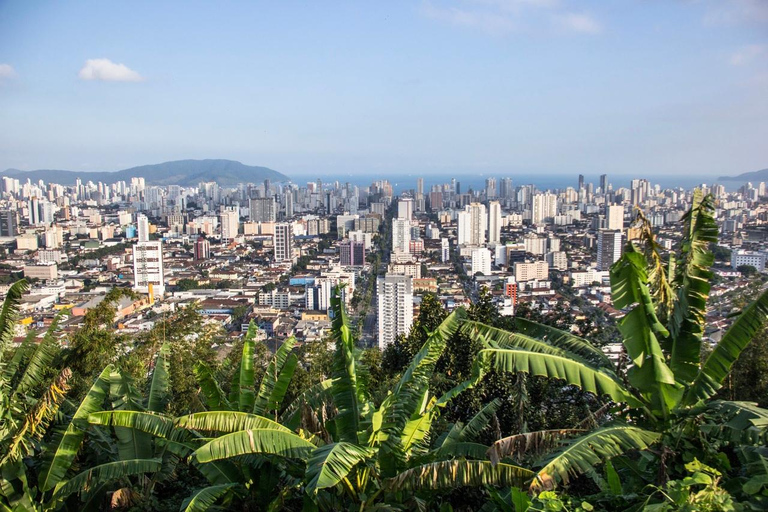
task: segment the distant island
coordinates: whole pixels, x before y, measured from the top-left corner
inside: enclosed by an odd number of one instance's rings
[[[148,185],[166,186],[171,185],[194,186],[201,182],[216,182],[222,186],[233,186],[239,183],[258,182],[268,179],[274,182],[286,182],[290,180],[287,176],[267,167],[249,166],[237,161],[221,159],[207,159],[203,160],[181,160],[140,166],[114,172],[86,172],[62,170],[45,170],[23,171],[16,169],[7,169],[2,175],[23,180],[29,179],[33,181],[42,180],[67,185],[73,185],[79,177],[83,181],[102,182],[108,184],[124,181],[129,182],[132,177],[143,177]]]
[[[743,173],[737,176],[722,176],[718,178],[718,181],[755,181],[757,182],[768,181],[768,168],[760,170],[751,172]]]

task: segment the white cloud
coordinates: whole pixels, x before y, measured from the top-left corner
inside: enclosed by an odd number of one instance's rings
[[[115,63],[108,59],[104,58],[98,59],[88,59],[83,67],[79,72],[79,78],[83,80],[117,81],[124,82],[138,82],[144,80],[140,74],[121,63]]]
[[[738,66],[746,65],[752,62],[752,61],[766,53],[766,47],[758,44],[753,44],[751,45],[747,45],[734,52],[730,57],[729,61],[731,65]]]
[[[556,19],[559,25],[571,31],[586,34],[597,34],[603,31],[600,23],[592,17],[586,14],[568,13],[558,16]]]
[[[461,9],[454,7],[443,8],[434,6],[429,3],[425,3],[421,9],[424,15],[432,19],[463,27],[475,28],[487,33],[497,35],[503,34],[515,30],[517,27],[513,20],[508,17],[498,13],[492,12],[484,12]]]
[[[512,32],[526,32],[551,31],[553,25],[572,33],[587,34],[596,34],[602,32],[602,25],[594,18],[586,14],[565,11],[564,3],[560,0],[457,0],[436,2],[425,0],[420,11],[426,17],[448,24],[476,29],[495,35],[501,35]]]
[[[768,3],[764,0],[709,0],[706,2],[707,10],[704,20],[706,24],[723,25],[731,25],[747,23],[768,23]]]
[[[14,69],[11,65],[7,64],[0,64],[0,83],[5,79],[15,78],[17,75]]]

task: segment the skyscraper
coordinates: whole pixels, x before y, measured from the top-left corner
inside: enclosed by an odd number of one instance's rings
[[[601,191],[604,195],[607,191],[607,176],[606,174],[602,174],[601,176],[600,174],[600,185]]]
[[[488,221],[486,208],[484,204],[478,203],[472,203],[464,207],[466,209],[458,214],[458,243],[468,245],[479,246],[485,244]]]
[[[378,343],[380,350],[394,342],[399,334],[407,335],[413,323],[413,292],[412,277],[404,275],[389,275],[377,278],[378,326]]]
[[[133,246],[134,290],[140,293],[149,293],[151,288],[153,296],[162,296],[165,290],[164,283],[164,273],[163,262],[162,241],[140,241]]]
[[[149,235],[149,225],[148,218],[143,214],[137,214],[137,222],[138,242],[147,242],[150,240]]]
[[[512,198],[514,192],[512,184],[512,178],[502,178],[501,182],[500,191],[500,197],[503,199]]]
[[[424,194],[424,179],[420,177],[420,178],[417,179],[417,194],[421,196]]]
[[[445,263],[450,261],[450,242],[448,238],[441,238],[441,262]]]
[[[621,230],[611,230],[603,229],[598,232],[597,263],[597,270],[602,271],[609,270],[612,264],[619,260],[622,254],[622,234]]]
[[[0,237],[16,237],[19,233],[18,227],[19,225],[19,218],[17,210],[9,209],[0,211]]]
[[[274,197],[269,197],[267,198],[252,198],[249,200],[250,216],[250,220],[254,222],[276,222],[276,207]]]
[[[365,266],[365,244],[363,241],[345,240],[339,243],[340,265],[343,266]]]
[[[491,244],[496,244],[500,243],[500,235],[502,218],[501,211],[501,207],[498,201],[490,201],[488,213],[488,242]]]
[[[409,251],[409,243],[411,239],[411,224],[409,220],[397,218],[392,220],[392,251],[406,253]]]
[[[414,203],[413,198],[401,198],[398,202],[398,219],[405,219],[409,221],[413,219]]]
[[[533,196],[531,215],[531,220],[534,225],[544,224],[548,220],[553,218],[557,213],[557,195],[548,192],[546,193],[540,193]]]
[[[222,241],[229,241],[234,239],[237,237],[239,229],[239,212],[235,209],[228,208],[221,211],[220,215],[221,233],[221,237]]]
[[[623,230],[624,218],[624,207],[621,205],[607,205],[606,208],[605,218],[606,220],[606,228],[610,230]]]
[[[584,176],[583,174],[579,174],[578,179],[578,189],[576,190],[580,190],[584,188],[584,180],[585,182]]]
[[[496,178],[490,177],[485,180],[485,185],[486,199],[495,199],[497,196]]]
[[[277,262],[289,262],[293,260],[293,226],[289,223],[279,223],[275,225],[273,237],[274,253],[274,260]]]

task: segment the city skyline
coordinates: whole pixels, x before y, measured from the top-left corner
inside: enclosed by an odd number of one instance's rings
[[[0,168],[110,170],[181,158],[230,158],[275,169],[292,177],[352,173],[419,173],[427,177],[448,172],[570,174],[584,171],[615,176],[694,173],[706,177],[754,171],[768,166],[765,150],[768,68],[766,3],[748,0],[625,4],[620,7],[552,0],[511,0],[504,2],[398,2],[364,8],[353,5],[290,6],[231,4],[225,10],[211,4],[135,4],[107,6],[86,2],[71,4],[6,2],[0,8],[0,156]]]

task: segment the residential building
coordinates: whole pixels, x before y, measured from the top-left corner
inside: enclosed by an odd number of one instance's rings
[[[162,241],[138,241],[133,248],[134,290],[140,293],[150,293],[150,287],[154,296],[163,296],[165,289],[162,245]]]
[[[293,260],[293,233],[292,224],[288,223],[276,223],[273,237],[274,255],[274,260],[277,262],[289,262]]]
[[[612,264],[620,259],[623,249],[622,239],[622,230],[611,230],[603,229],[598,231],[597,248],[597,270],[609,270]]]
[[[378,324],[378,346],[382,349],[394,342],[398,335],[407,335],[413,323],[413,290],[412,277],[399,275],[389,275],[377,278]]]

